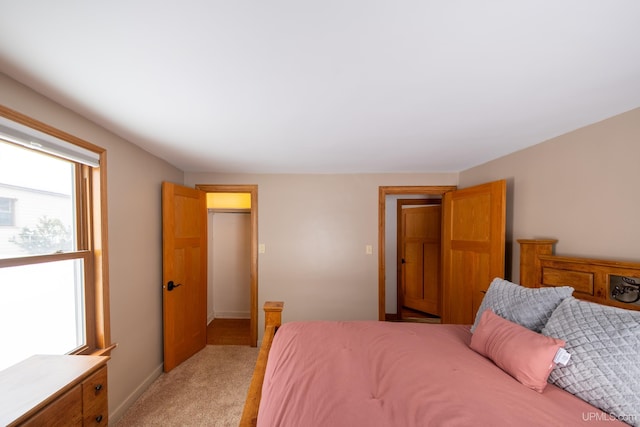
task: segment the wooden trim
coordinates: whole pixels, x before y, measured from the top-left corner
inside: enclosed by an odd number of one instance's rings
[[[378,221],[378,226],[379,230],[378,241],[378,320],[385,320],[385,308],[386,304],[385,289],[386,274],[385,255],[385,229],[386,195],[407,195],[411,194],[424,195],[442,195],[447,192],[456,190],[457,186],[379,186]]]
[[[9,267],[30,265],[48,262],[69,260],[76,259],[83,259],[87,260],[90,252],[86,250],[60,253],[41,255],[26,256],[17,258],[0,259],[0,268]]]
[[[385,315],[385,321],[398,321],[400,320],[400,316],[398,314],[388,313],[386,314]]]
[[[270,349],[277,329],[281,324],[281,315],[284,304],[283,302],[265,302],[264,306],[265,316],[265,332],[247,396],[240,423],[240,427],[245,427],[256,426],[259,407],[263,383]]]
[[[425,195],[429,194],[434,195],[441,195],[447,192],[456,190],[458,186],[382,186],[379,187],[380,191],[386,195],[388,194],[399,195],[407,195],[412,194],[421,195]]]
[[[8,119],[57,138],[68,142],[94,152],[100,154],[101,154],[107,151],[103,148],[89,142],[53,127],[16,111],[2,105],[0,105],[0,116],[4,117]]]
[[[91,354],[93,356],[111,356],[111,352],[117,347],[117,343],[115,343],[108,346],[109,347],[102,348],[98,350]]]
[[[228,185],[206,184],[196,184],[195,188],[205,192],[232,193],[250,193],[251,197],[250,222],[251,224],[251,240],[250,279],[250,344],[253,348],[257,346],[258,288],[258,185]]]
[[[112,347],[110,328],[110,299],[108,245],[107,178],[107,152],[103,150],[100,154],[100,168],[93,168],[92,189],[93,214],[92,218],[93,232],[92,246],[94,257],[95,299],[98,310],[96,314],[96,344],[99,349],[109,349],[109,354]]]
[[[402,206],[418,205],[416,206],[427,205],[441,205],[442,203],[441,199],[434,198],[432,199],[397,199],[397,210],[401,212]]]

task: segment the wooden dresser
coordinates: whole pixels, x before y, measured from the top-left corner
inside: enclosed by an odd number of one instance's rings
[[[108,426],[107,371],[108,356],[36,355],[0,372],[0,425],[5,426]]]

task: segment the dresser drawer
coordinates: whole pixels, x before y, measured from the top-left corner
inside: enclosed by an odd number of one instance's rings
[[[108,401],[107,397],[108,393],[107,382],[107,367],[104,366],[82,382],[82,393],[84,422],[84,426],[104,426],[108,425]]]
[[[36,414],[23,424],[23,426],[36,427],[77,426],[82,426],[82,393],[81,386],[78,385],[67,392],[47,407]]]

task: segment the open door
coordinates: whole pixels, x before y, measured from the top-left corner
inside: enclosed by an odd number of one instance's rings
[[[206,346],[207,308],[207,223],[206,192],[166,182],[162,184],[163,235],[163,323],[164,345],[164,371],[168,372]]]
[[[498,181],[445,193],[443,197],[443,254],[443,307],[442,323],[472,324],[478,308],[493,277],[504,277],[506,212],[506,180]]]

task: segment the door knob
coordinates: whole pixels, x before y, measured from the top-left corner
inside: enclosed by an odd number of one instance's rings
[[[169,281],[167,284],[167,289],[168,291],[172,291],[173,289],[178,287],[182,285],[183,284],[174,284],[174,282],[173,281]]]

